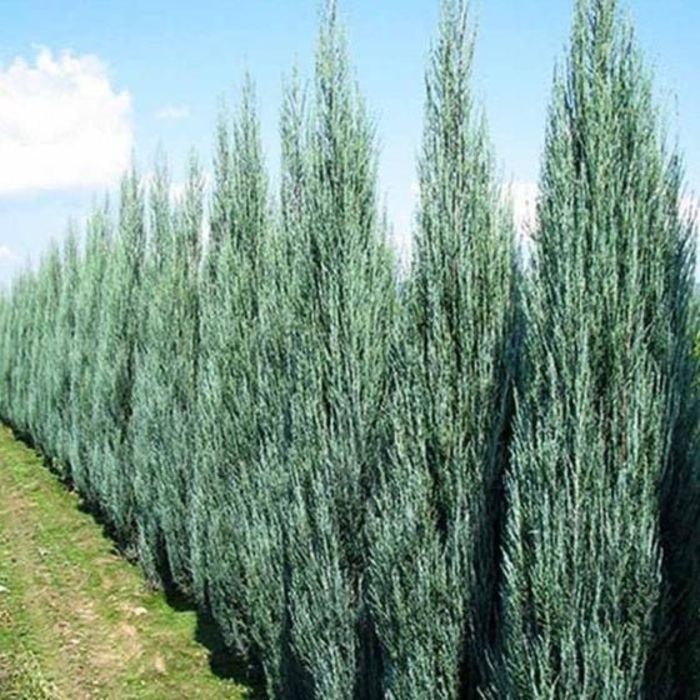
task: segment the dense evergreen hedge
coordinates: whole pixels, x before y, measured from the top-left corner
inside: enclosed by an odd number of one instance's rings
[[[568,61],[555,80],[544,151],[533,252],[527,270],[519,264],[511,213],[497,179],[485,121],[471,94],[473,33],[465,1],[446,0],[426,76],[425,123],[418,172],[420,191],[411,268],[399,276],[378,196],[376,135],[352,74],[334,2],[325,7],[310,89],[294,74],[288,82],[280,122],[282,157],[279,192],[270,191],[251,80],[247,78],[235,117],[222,115],[217,131],[211,198],[194,155],[183,195],[173,199],[168,166],[162,154],[146,186],[134,169],[124,177],[115,216],[108,203],[92,212],[84,237],[72,226],[63,248],[52,247],[36,270],[24,271],[0,303],[0,414],[53,459],[138,559],[150,582],[177,586],[216,620],[232,650],[259,661],[270,698],[655,698],[697,698],[700,694],[700,517],[697,368],[692,356],[694,228],[680,213],[683,179],[678,157],[665,143],[648,76],[628,25],[619,19],[615,0],[577,0]]]

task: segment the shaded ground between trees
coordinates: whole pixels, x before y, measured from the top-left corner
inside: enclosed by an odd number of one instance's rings
[[[121,700],[140,699],[250,699],[263,697],[252,688],[251,672],[226,652],[213,625],[201,616],[181,596],[149,591],[138,569],[122,558],[100,524],[81,507],[80,496],[66,489],[45,466],[42,457],[16,439],[10,429],[0,426],[0,700],[19,699]]]

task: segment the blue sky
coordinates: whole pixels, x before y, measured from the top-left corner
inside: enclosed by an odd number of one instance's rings
[[[194,4],[148,0],[111,2],[90,0],[6,0],[0,25],[0,282],[7,282],[28,257],[36,259],[53,239],[62,239],[69,216],[80,218],[107,189],[135,153],[141,171],[148,171],[159,143],[168,154],[176,178],[182,177],[188,152],[193,147],[210,170],[214,126],[220,99],[234,102],[246,69],[255,78],[266,152],[274,171],[279,157],[277,126],[283,79],[296,61],[305,76],[310,76],[321,0],[293,0],[283,3],[266,0],[200,0]],[[479,22],[474,80],[477,96],[485,108],[503,179],[517,183],[518,196],[530,199],[537,176],[554,65],[562,60],[569,31],[572,3],[561,0],[474,0],[472,16]],[[351,55],[361,89],[377,122],[381,151],[381,190],[398,238],[409,236],[415,195],[415,157],[420,145],[424,70],[437,23],[440,0],[339,0],[340,13],[349,35]],[[695,0],[629,0],[621,4],[631,15],[649,64],[655,71],[657,94],[668,115],[671,134],[678,136],[691,190],[700,191],[700,89],[696,86],[700,65],[700,4]]]

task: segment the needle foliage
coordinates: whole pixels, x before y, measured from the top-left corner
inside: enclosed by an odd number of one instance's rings
[[[566,70],[556,80],[549,118],[540,187],[537,236],[526,308],[527,328],[511,469],[507,480],[508,518],[505,548],[503,681],[496,696],[524,698],[695,697],[697,639],[697,524],[698,520],[697,385],[689,312],[693,273],[692,230],[680,215],[681,175],[678,157],[666,147],[648,76],[629,25],[620,20],[614,0],[580,0],[577,4]]]
[[[45,454],[139,562],[149,582],[187,593],[222,632],[232,655],[245,656],[261,671],[267,696],[284,700],[394,700],[643,698],[651,700],[700,697],[700,465],[698,461],[698,365],[692,354],[698,302],[693,298],[694,228],[682,214],[683,174],[679,155],[668,146],[649,78],[629,24],[621,20],[615,0],[577,0],[567,63],[556,79],[548,119],[530,267],[520,268],[510,208],[498,178],[485,120],[472,94],[474,37],[468,0],[443,0],[439,30],[426,73],[423,139],[418,161],[419,192],[411,266],[399,276],[379,195],[376,127],[356,84],[335,1],[324,5],[312,78],[307,85],[297,72],[286,85],[281,113],[279,187],[268,176],[253,81],[247,78],[232,118],[224,110],[217,128],[211,187],[193,155],[183,185],[176,188],[164,156],[158,156],[152,177],[125,174],[115,207],[95,207],[81,236],[76,226],[0,298],[0,414]]]

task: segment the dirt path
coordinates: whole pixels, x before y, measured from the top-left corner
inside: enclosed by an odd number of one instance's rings
[[[147,592],[139,571],[118,556],[91,516],[78,510],[79,497],[65,490],[31,450],[14,440],[11,432],[5,427],[0,428],[0,698],[94,700],[215,698],[220,699],[249,697],[241,685],[211,673],[209,649],[194,640],[203,636],[194,611],[170,608],[162,594]]]

